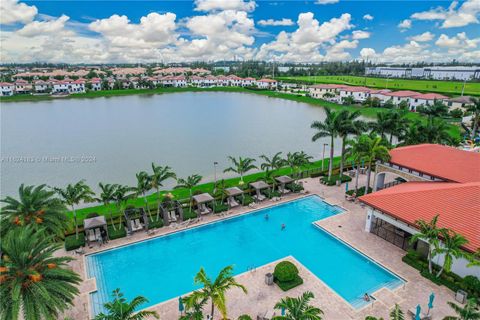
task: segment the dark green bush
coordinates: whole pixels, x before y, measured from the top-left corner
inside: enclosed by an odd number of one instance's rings
[[[126,236],[126,231],[124,227],[122,225],[119,229],[117,225],[117,230],[115,230],[112,226],[108,226],[108,235],[110,240],[112,240],[124,237]]]
[[[65,238],[65,247],[66,251],[69,251],[77,249],[81,247],[85,246],[85,235],[83,232],[79,233],[78,239],[77,240],[75,233],[74,235],[70,235]]]
[[[293,281],[298,274],[298,270],[296,266],[292,263],[288,261],[282,261],[275,266],[274,273],[274,278],[281,282]]]
[[[254,200],[252,196],[248,194],[245,194],[244,197],[243,201],[243,205],[247,206],[252,203],[254,202]]]
[[[294,279],[290,281],[281,282],[276,279],[274,279],[274,282],[279,286],[282,291],[287,291],[302,284],[303,284],[303,280],[300,276],[296,275]]]
[[[273,190],[268,189],[268,190],[263,191],[263,192],[267,198],[272,199],[274,197],[280,197],[280,193],[276,190],[271,191]]]
[[[159,228],[163,227],[164,224],[162,219],[156,220],[155,216],[153,220],[149,219],[148,228],[150,229]]]
[[[351,181],[352,179],[351,177],[346,175],[342,175],[341,177],[338,175],[332,175],[330,179],[327,178],[329,177],[323,177],[320,179],[322,183],[324,183],[329,186],[335,185],[337,180],[340,180],[342,183]]]
[[[480,281],[477,277],[470,275],[465,277],[464,277],[462,281],[461,286],[465,291],[472,293],[472,295],[476,296],[477,298],[480,297]]]
[[[244,314],[244,315],[239,316],[237,320],[252,320],[252,318],[248,315]]]
[[[220,201],[216,201],[215,206],[213,206],[213,204],[210,206],[212,209],[214,213],[219,213],[224,212],[228,210],[228,206]]]
[[[357,191],[357,197],[363,196],[365,193],[365,186],[358,188]],[[351,195],[353,194],[355,190],[353,189],[351,189],[347,191],[346,194]],[[369,192],[370,194],[373,190],[370,186],[369,188]]]
[[[87,219],[99,216],[99,214],[95,212],[94,212],[87,214],[85,218],[86,219]]]
[[[287,185],[284,187],[292,192],[299,192],[305,189],[304,188],[302,185],[293,182]]]
[[[194,209],[190,210],[189,208],[184,208],[183,212],[184,218],[184,220],[193,219],[197,217],[197,214]]]

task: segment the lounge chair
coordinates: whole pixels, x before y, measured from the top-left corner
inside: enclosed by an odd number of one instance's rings
[[[352,201],[352,202],[356,201],[356,195],[355,193],[351,194],[353,195],[345,194],[345,199],[348,201]]]
[[[260,194],[256,194],[254,197],[255,200],[259,202],[260,202],[266,199],[266,196],[263,195],[259,193]]]
[[[230,208],[233,208],[239,206],[239,204],[233,197],[229,197],[227,201]]]
[[[211,209],[209,208],[204,204],[200,204],[199,206],[200,212],[201,215],[205,215],[211,213]]]
[[[170,218],[170,222],[176,222],[177,220],[177,218],[175,213],[174,211],[169,213]]]
[[[102,239],[101,233],[99,228],[96,228],[95,231],[95,237],[96,241],[98,241],[102,243],[103,241],[103,237]]]
[[[95,242],[96,240],[94,230],[90,229],[88,231],[88,241],[91,242]]]
[[[143,228],[141,224],[139,219],[134,219],[136,220],[131,221],[131,227],[133,232],[143,229]]]

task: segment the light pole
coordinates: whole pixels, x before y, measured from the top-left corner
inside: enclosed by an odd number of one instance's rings
[[[214,164],[214,193],[216,193],[217,176],[217,171],[216,173],[217,169],[216,171],[218,163],[218,162],[215,161],[213,164]]]
[[[323,146],[322,161],[322,167],[321,165],[322,171],[324,171],[324,165],[325,153],[325,149],[328,144],[326,143],[324,143]]]

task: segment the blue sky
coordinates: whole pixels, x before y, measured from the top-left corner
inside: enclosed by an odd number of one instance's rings
[[[2,44],[2,61],[13,62],[45,61],[52,62],[142,62],[159,61],[170,62],[229,59],[259,59],[289,62],[314,62],[363,58],[379,62],[449,61],[454,58],[471,62],[480,61],[480,30],[479,26],[480,0],[470,0],[458,2],[442,1],[351,1],[337,0],[281,1],[229,0],[161,1],[35,1],[1,0]]]

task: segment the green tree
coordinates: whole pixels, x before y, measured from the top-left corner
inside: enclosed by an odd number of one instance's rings
[[[262,155],[259,157],[265,161],[261,164],[261,169],[265,171],[266,171],[266,176],[271,178],[273,186],[273,191],[275,188],[275,179],[273,176],[274,172],[280,169],[281,168],[285,165],[285,161],[281,156],[282,152],[277,152],[275,155],[270,158],[266,155]]]
[[[419,133],[421,142],[426,143],[430,143],[443,144],[450,143],[451,139],[449,132],[449,128],[447,124],[444,120],[430,116],[429,116],[426,122],[421,124],[419,128]]]
[[[408,111],[402,110],[393,110],[389,113],[390,127],[388,131],[390,133],[389,142],[391,146],[393,140],[393,136],[400,137],[403,135],[404,131],[408,128],[409,122],[407,118],[406,118]]]
[[[246,157],[246,158],[239,157],[238,159],[235,158],[231,156],[228,156],[228,159],[232,162],[233,166],[225,169],[224,173],[228,172],[232,172],[236,173],[240,175],[240,181],[244,182],[243,181],[243,177],[245,173],[254,169],[257,169],[257,166],[254,165],[255,161],[255,159]]]
[[[342,140],[341,152],[340,169],[339,174],[341,178],[344,166],[347,143],[346,142],[349,135],[359,135],[362,131],[367,129],[367,124],[363,121],[358,119],[362,112],[358,111],[351,112],[347,110],[342,110],[339,115],[340,121],[339,130],[338,128],[339,134]]]
[[[135,194],[131,193],[136,189],[131,187],[123,185],[117,185],[117,187],[114,193],[114,200],[118,209],[120,213],[119,218],[119,228],[123,227],[122,226],[122,218],[125,213],[126,207],[129,199],[133,198]]]
[[[390,320],[404,320],[404,312],[403,312],[398,304],[395,304],[395,306],[390,313]]]
[[[365,157],[368,144],[369,140],[369,135],[361,135],[353,139],[346,142],[349,147],[347,152],[347,156],[352,158],[356,165],[355,184],[354,189],[355,195],[358,192],[359,174],[362,161],[365,161]]]
[[[442,234],[444,229],[440,228],[437,226],[439,215],[435,215],[429,223],[421,219],[416,221],[416,225],[417,225],[419,229],[419,233],[416,234],[411,237],[410,242],[413,243],[419,240],[422,240],[427,243],[428,247],[428,257],[427,255],[429,273],[432,273],[432,260],[434,255],[434,251],[438,250],[439,246],[439,238],[440,234]]]
[[[444,116],[448,114],[448,107],[440,100],[435,100],[433,104],[434,105],[428,105],[422,109],[424,114],[435,117],[440,117]]]
[[[451,230],[447,229],[442,229],[440,233],[440,237],[442,238],[442,243],[439,247],[435,249],[433,255],[444,254],[444,263],[439,271],[436,276],[439,277],[444,270],[450,272],[454,257],[455,258],[467,257],[467,254],[460,248],[469,242],[465,237]]]
[[[75,206],[82,202],[89,202],[93,201],[94,192],[90,188],[87,184],[86,186],[84,179],[74,184],[68,184],[65,189],[55,187],[54,189],[57,194],[63,199],[64,203],[70,207],[73,213],[75,227],[76,237],[78,239],[79,234],[77,217],[76,210]]]
[[[195,291],[187,297],[182,298],[185,308],[185,314],[179,318],[181,320],[204,320],[203,309],[208,302],[208,298],[203,295],[201,291]]]
[[[146,319],[150,317],[154,317],[157,319],[159,319],[158,313],[154,311],[136,311],[141,305],[146,303],[149,301],[145,297],[139,296],[136,297],[129,302],[120,291],[120,289],[114,290],[112,295],[114,299],[112,302],[108,302],[104,304],[104,307],[108,313],[107,314],[101,313],[97,315],[94,319],[97,320],[139,320]]]
[[[443,318],[443,320],[479,320],[480,318],[480,311],[477,303],[474,298],[469,298],[471,299],[468,299],[466,304],[462,307],[452,302],[447,302],[449,306],[453,309],[457,316],[448,316]]]
[[[208,276],[203,268],[201,268],[194,278],[195,284],[204,286],[201,290],[197,291],[199,296],[211,300],[211,317],[213,318],[215,307],[217,308],[222,316],[222,319],[227,319],[226,292],[234,287],[239,288],[246,294],[247,290],[244,286],[238,283],[233,276],[233,266],[228,266],[221,270],[217,277],[213,282]]]
[[[375,122],[370,122],[369,125],[371,129],[382,137],[382,139],[386,139],[386,134],[390,132],[391,124],[391,118],[390,114],[391,110],[386,112],[377,112],[377,118]]]
[[[53,234],[59,236],[63,236],[68,224],[67,218],[64,213],[66,209],[63,203],[58,199],[54,197],[55,192],[46,190],[45,185],[36,186],[25,186],[22,184],[19,188],[18,200],[12,197],[8,196],[1,200],[5,205],[0,209],[1,229],[1,234],[3,238],[8,231],[29,226],[36,230],[43,229],[49,234]]]
[[[177,183],[179,183],[174,188],[176,189],[181,188],[185,188],[189,190],[189,207],[190,211],[192,208],[193,188],[199,184],[202,178],[203,177],[197,174],[196,174],[189,176],[185,179],[178,179]]]
[[[371,169],[374,162],[379,161],[387,161],[390,157],[388,149],[384,144],[384,142],[380,136],[365,136],[365,140],[362,144],[363,151],[362,154],[366,162],[367,168],[367,180],[366,185],[365,194],[368,194],[370,186],[371,173]]]
[[[151,178],[146,171],[142,171],[136,174],[137,184],[135,188],[134,188],[136,196],[142,196],[144,200],[145,209],[148,213],[150,217],[150,220],[154,221],[153,220],[149,207],[148,203],[147,194],[151,189],[152,187]]]
[[[330,179],[332,175],[333,167],[334,145],[334,139],[339,136],[340,132],[339,131],[341,124],[341,119],[339,111],[333,111],[329,108],[325,108],[326,116],[325,120],[323,122],[319,121],[315,121],[311,124],[311,128],[317,131],[312,137],[312,141],[314,142],[324,137],[330,137],[330,150],[329,167],[328,178]]]
[[[0,264],[1,269],[0,276],[0,307],[0,319],[23,319],[27,320],[48,319],[55,319],[73,303],[74,298],[78,293],[77,285],[82,281],[79,276],[71,270],[67,263],[74,259],[67,257],[54,256],[55,251],[59,250],[62,245],[53,242],[53,235],[48,235],[44,232],[29,227],[9,232],[2,240],[1,245],[2,258]]]
[[[403,142],[399,145],[413,145],[421,143],[422,141],[420,134],[420,128],[421,124],[420,121],[416,120],[412,122],[410,122],[410,123],[402,133],[398,140],[402,141]]]
[[[306,291],[301,296],[296,298],[288,297],[282,299],[275,305],[275,309],[279,310],[283,308],[286,312],[284,316],[276,316],[272,319],[279,320],[322,320],[323,311],[319,308],[313,306],[309,304],[314,297],[312,292]]]
[[[157,214],[156,219],[158,222],[160,215],[160,211],[161,199],[160,190],[163,185],[164,181],[171,179],[176,179],[176,175],[169,166],[161,167],[163,166],[157,166],[153,163],[151,164],[153,173],[151,177],[151,183],[152,187],[156,190],[157,196]]]
[[[471,98],[472,103],[471,105],[467,107],[467,111],[472,113],[473,118],[472,119],[472,125],[471,138],[474,139],[478,130],[478,126],[480,121],[480,98]]]
[[[290,167],[290,173],[296,181],[296,179],[297,179],[299,175],[299,174],[295,172],[297,171],[303,166],[309,165],[313,157],[308,155],[303,151],[298,152],[288,153],[284,161],[286,166]]]
[[[112,228],[116,229],[115,225],[114,225],[112,208],[111,208],[110,204],[115,201],[115,192],[118,186],[117,184],[107,184],[99,183],[99,187],[101,191],[99,197],[94,200],[100,202],[104,204],[105,208],[109,208],[109,214],[111,222]]]

